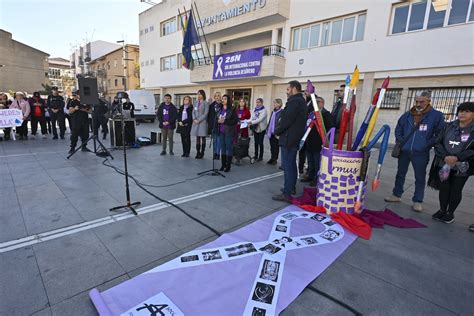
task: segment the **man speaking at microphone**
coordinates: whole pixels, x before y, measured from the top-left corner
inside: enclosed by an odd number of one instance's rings
[[[73,100],[68,104],[68,111],[71,117],[72,125],[72,129],[70,149],[69,154],[74,153],[77,143],[79,137],[81,138],[82,146],[82,151],[89,152],[90,150],[86,147],[89,134],[89,128],[88,115],[91,111],[89,106],[81,104],[79,96],[77,92],[73,92],[72,96]]]

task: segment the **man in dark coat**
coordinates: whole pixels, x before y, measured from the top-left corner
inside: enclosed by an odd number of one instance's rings
[[[305,125],[307,118],[307,106],[301,90],[301,84],[297,81],[289,81],[287,88],[288,99],[285,107],[281,114],[276,128],[274,134],[279,137],[279,143],[281,150],[282,165],[284,172],[284,185],[283,192],[272,197],[275,200],[289,202],[289,199],[295,187],[297,179],[297,171],[296,156],[298,151],[299,143],[305,132]]]
[[[58,139],[58,135],[56,125],[56,121],[59,125],[60,135],[61,139],[64,139],[65,129],[66,131],[65,122],[65,116],[64,112],[65,102],[63,97],[59,93],[57,87],[52,87],[52,94],[48,96],[47,103],[52,124],[53,139]]]
[[[211,135],[213,139],[213,149],[214,155],[213,159],[219,160],[220,147],[219,138],[219,133],[217,129],[217,114],[221,110],[222,104],[222,97],[220,92],[215,92],[214,97],[214,101],[210,104],[209,109],[208,117],[207,122],[208,120],[208,135]]]

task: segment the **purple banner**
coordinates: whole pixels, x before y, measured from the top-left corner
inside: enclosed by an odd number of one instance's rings
[[[261,73],[260,72],[264,48],[257,48],[248,50],[214,56],[214,61],[213,80],[230,79],[257,76]]]
[[[284,209],[233,232],[222,236],[216,240],[200,248],[193,250],[136,277],[101,293],[95,289],[90,292],[90,296],[100,315],[125,315],[129,316],[150,315],[261,315],[268,316],[277,315],[284,309],[355,240],[356,236],[323,214],[317,214],[305,211],[295,206],[289,206]]]

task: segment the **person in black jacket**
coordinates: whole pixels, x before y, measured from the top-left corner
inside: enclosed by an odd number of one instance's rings
[[[58,135],[56,126],[56,122],[58,123],[60,132],[60,138],[64,140],[65,129],[66,131],[65,122],[65,116],[64,114],[65,102],[63,97],[59,95],[58,88],[53,86],[52,90],[52,94],[48,96],[47,103],[47,107],[48,107],[52,125],[53,139],[58,139]]]
[[[178,117],[178,113],[176,107],[171,102],[171,95],[167,93],[164,97],[164,102],[159,105],[157,112],[157,116],[161,130],[163,142],[163,147],[161,155],[166,155],[167,141],[168,139],[169,147],[169,154],[174,156],[173,147],[173,134],[176,127],[176,121]]]
[[[308,176],[301,179],[301,182],[309,182],[309,186],[315,186],[317,182],[317,179],[320,166],[320,158],[323,141],[317,130],[315,126],[313,126],[306,140],[306,154],[308,161]],[[317,97],[316,100],[319,111],[321,112],[326,130],[330,130],[334,126],[334,122],[331,113],[324,108],[325,100],[321,97]],[[308,106],[312,109],[307,122],[306,129],[315,118],[314,113],[314,108],[311,101],[311,104]]]
[[[185,96],[183,100],[183,104],[180,108],[178,112],[178,120],[177,133],[181,134],[181,138],[183,150],[183,153],[181,157],[189,157],[190,153],[191,145],[191,136],[190,136],[192,124],[192,110],[193,112],[192,100],[190,96]]]
[[[433,178],[436,178],[439,191],[439,196],[440,210],[433,214],[432,218],[446,223],[450,223],[454,222],[454,213],[461,201],[463,188],[469,177],[474,174],[474,102],[464,102],[458,106],[457,113],[458,119],[448,124],[439,136],[435,146],[435,158],[430,173],[430,177],[428,185],[433,187]],[[440,171],[443,167],[445,171],[444,174],[448,179],[440,179]]]
[[[297,170],[296,157],[298,150],[299,143],[305,132],[305,124],[307,120],[307,106],[304,98],[301,92],[301,84],[297,81],[289,81],[287,88],[288,99],[285,107],[281,114],[275,130],[274,134],[279,137],[279,144],[281,148],[281,153],[282,165],[284,172],[284,185],[283,192],[272,197],[275,200],[288,202],[292,192],[294,191],[297,179]]]
[[[216,117],[218,112],[221,110],[222,104],[222,97],[220,92],[216,92],[214,95],[214,101],[209,105],[208,122],[208,135],[212,135],[213,141],[213,147],[214,155],[213,159],[219,160],[220,147],[219,138],[219,134],[217,130],[217,125],[215,125],[217,121]]]
[[[105,140],[108,132],[107,121],[107,120],[106,116],[109,111],[109,107],[107,103],[107,101],[102,98],[99,98],[98,103],[98,104],[94,106],[92,114],[93,125],[93,131],[94,135],[98,136],[99,128],[102,127],[103,140],[104,139]]]
[[[220,169],[221,171],[228,172],[230,171],[233,154],[233,141],[236,131],[235,127],[238,121],[238,117],[234,106],[231,97],[225,94],[222,98],[222,106],[216,117],[217,121],[217,129],[219,133],[219,136],[221,148],[221,157],[222,165]]]

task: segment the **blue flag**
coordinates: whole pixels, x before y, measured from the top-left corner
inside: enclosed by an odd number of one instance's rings
[[[195,26],[193,16],[192,10],[189,15],[189,19],[186,23],[184,37],[182,47],[183,62],[183,66],[188,69],[192,69],[193,67],[192,46],[200,43],[200,39]]]

